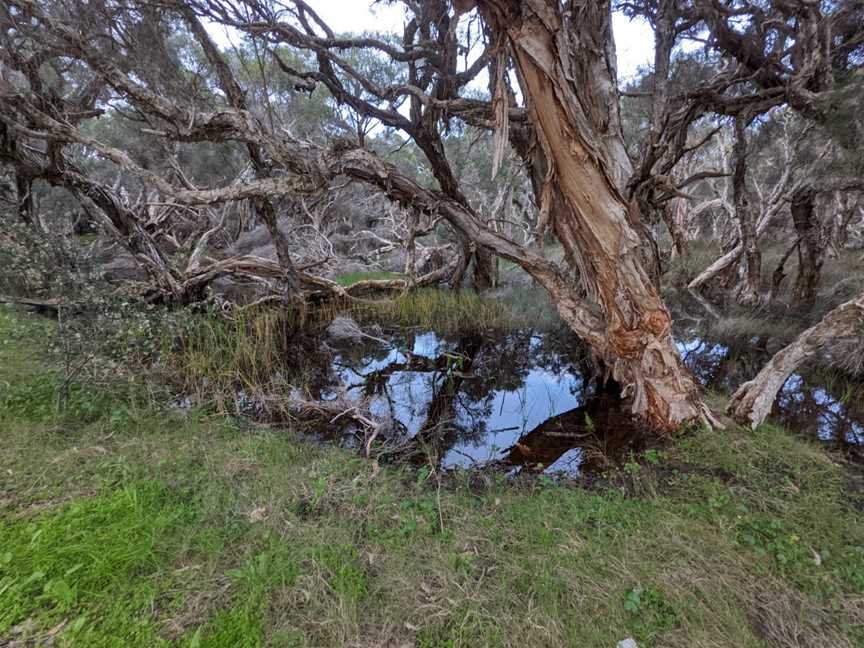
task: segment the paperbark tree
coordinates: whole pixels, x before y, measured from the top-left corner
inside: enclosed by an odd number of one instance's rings
[[[477,286],[490,284],[492,253],[517,263],[548,291],[564,320],[595,349],[636,413],[656,425],[672,428],[705,414],[695,383],[681,363],[671,336],[671,321],[654,282],[652,243],[645,223],[690,181],[671,182],[676,161],[700,144],[688,142],[688,129],[696,118],[712,111],[734,116],[745,110],[762,111],[784,103],[786,83],[774,83],[771,57],[753,67],[750,57],[697,90],[673,97],[668,85],[670,56],[678,33],[704,18],[680,18],[681,5],[663,0],[657,15],[657,66],[649,142],[633,167],[621,135],[609,2],[559,2],[551,0],[487,0],[477,3],[486,26],[466,32],[483,35],[485,50],[474,60],[457,66],[461,48],[470,53],[474,43],[460,44],[459,17],[475,3],[461,2],[455,15],[445,0],[406,3],[408,21],[401,39],[337,36],[303,0],[290,0],[278,6],[262,0],[184,0],[162,5],[173,17],[182,16],[201,47],[209,70],[221,90],[204,100],[163,92],[145,61],[137,60],[128,46],[144,20],[161,21],[146,1],[123,5],[101,2],[46,4],[30,0],[9,0],[2,14],[8,42],[1,59],[16,75],[4,88],[1,120],[14,132],[14,140],[47,142],[47,146],[3,154],[19,171],[72,190],[108,215],[107,224],[179,299],[188,297],[220,273],[237,271],[345,296],[335,284],[292,268],[291,254],[275,222],[272,201],[281,196],[320,192],[339,175],[377,187],[387,197],[431,219],[443,218],[456,231],[463,254],[457,267],[464,273],[472,256]],[[129,174],[169,206],[205,213],[208,205],[250,200],[273,237],[279,264],[243,257],[216,261],[205,256],[209,228],[195,245],[186,269],[178,269],[159,246],[159,232],[148,231],[147,205],[128,205],[104,183],[95,182],[72,165],[71,144]],[[495,166],[501,162],[508,139],[525,163],[539,206],[535,241],[549,230],[560,240],[566,256],[563,268],[501,234],[466,196],[447,158],[443,135],[454,118],[495,131]],[[222,54],[213,46],[199,20],[205,19],[242,31],[285,75],[307,90],[322,85],[336,102],[355,112],[363,127],[352,139],[321,146],[298,140],[247,102]],[[199,189],[163,176],[123,151],[106,145],[76,124],[101,113],[111,103],[130,110],[151,135],[166,142],[239,142],[245,147],[252,171],[232,185]],[[369,120],[400,130],[416,144],[438,186],[432,190],[370,151]],[[70,61],[105,94],[96,109],[93,99],[75,106],[42,85],[32,61],[17,54],[32,51],[36,60]],[[382,82],[359,69],[346,53],[364,50],[403,66],[403,73]],[[491,103],[459,95],[484,67],[490,69]],[[803,72],[793,79],[800,106],[811,103],[809,77]],[[309,69],[294,69],[285,50],[305,52],[298,60]],[[510,89],[510,65],[515,63],[521,94]],[[737,44],[736,35],[719,29],[718,42]],[[756,75],[760,85],[750,95],[741,91]],[[184,79],[190,71],[178,66],[176,77]],[[720,23],[732,19],[720,10]]]
[[[632,171],[620,127],[614,51],[609,2],[571,3],[567,15],[557,1],[533,0],[525,2],[485,0],[478,3],[484,17],[496,35],[505,37],[516,63],[526,96],[529,117],[536,131],[548,166],[546,181],[562,196],[557,210],[550,212],[551,225],[568,256],[577,263],[581,279],[603,311],[605,328],[598,351],[633,403],[633,410],[658,425],[673,427],[699,417],[704,411],[696,385],[681,361],[671,335],[671,317],[640,259],[639,207],[625,198],[625,187]],[[564,287],[546,286],[557,305],[572,299]],[[573,325],[568,309],[558,307],[563,318]]]
[[[841,148],[856,157],[864,134],[864,127],[853,106],[859,105],[863,86],[860,71],[861,44],[864,33],[864,6],[859,0],[845,0],[829,3],[794,0],[767,3],[732,0],[702,0],[688,4],[682,11],[703,26],[709,48],[738,67],[740,82],[737,106],[755,115],[785,104],[808,123],[820,127],[823,139],[826,134]],[[689,288],[698,288],[738,262],[745,250],[743,243],[713,263],[689,284]],[[812,175],[797,180],[798,187],[785,189],[778,196],[782,202],[805,184],[811,185],[811,189],[824,190],[823,183],[815,180]],[[777,211],[768,207],[757,222],[755,239],[759,237]],[[726,101],[716,107],[724,114],[736,114],[732,104]]]
[[[423,3],[414,23],[407,28],[404,49],[373,39],[338,39],[302,1],[293,3],[300,28],[274,20],[267,6],[252,1],[238,5],[181,3],[176,9],[197,37],[223,94],[212,104],[190,104],[152,88],[147,73],[96,20],[77,21],[66,9],[28,0],[11,0],[16,15],[7,12],[10,38],[46,43],[46,57],[66,56],[93,77],[95,83],[141,115],[150,132],[167,141],[243,143],[254,173],[228,186],[199,189],[141,165],[127,152],[107,145],[78,127],[72,116],[87,114],[62,101],[52,109],[36,79],[26,87],[5,86],[0,119],[21,138],[35,137],[49,143],[48,150],[34,149],[4,156],[20,170],[70,190],[94,204],[121,241],[149,267],[174,298],[183,302],[220,274],[241,273],[285,281],[293,275],[266,207],[273,197],[320,192],[338,175],[373,185],[393,201],[449,223],[468,244],[482,279],[488,250],[518,264],[548,291],[563,319],[597,351],[610,377],[620,383],[634,413],[667,430],[707,415],[695,383],[682,364],[671,336],[671,319],[642,261],[643,230],[638,206],[626,196],[626,183],[632,171],[620,131],[609,3],[598,3],[567,15],[556,2],[512,3],[487,2],[482,8],[501,59],[502,80],[509,50],[521,76],[529,111],[514,106],[504,80],[497,86],[495,110],[455,94],[491,59],[487,53],[463,72],[455,71],[455,23],[446,3],[436,0]],[[313,52],[319,68],[313,71],[283,69],[297,79],[324,84],[338,101],[407,133],[425,155],[440,188],[428,189],[356,142],[334,141],[330,147],[316,147],[293,138],[255,115],[197,20],[206,16],[277,44],[286,43]],[[444,120],[457,112],[496,126],[500,134],[510,124],[534,131],[541,209],[564,248],[570,268],[562,268],[497,232],[467,201],[447,160],[440,135]],[[75,170],[66,148],[72,143],[137,179],[169,206],[199,209],[242,199],[253,202],[274,236],[280,263],[245,257],[216,260],[206,257],[207,242],[219,226],[210,227],[195,245],[186,268],[178,268],[146,226],[147,204],[129,206],[108,187]],[[349,47],[374,47],[409,66],[409,84],[380,88],[363,77],[338,54]],[[297,269],[296,278],[302,287],[347,297],[345,289]],[[89,3],[81,11],[120,17],[136,29],[137,14],[109,4]],[[351,75],[366,95],[365,99],[348,91],[339,74]],[[399,97],[410,97],[411,118],[404,117],[392,103]],[[8,49],[5,60],[13,69],[27,69]]]
[[[761,268],[761,255],[756,232],[755,221],[747,194],[746,182],[747,158],[746,119],[739,115],[735,121],[734,165],[732,179],[735,216],[739,225],[741,245],[744,251],[745,269],[743,278],[738,289],[738,301],[743,304],[757,304],[760,300]]]
[[[750,205],[749,221],[752,225],[752,232],[749,228],[747,233],[749,244],[758,250],[761,239],[776,223],[788,206],[789,197],[802,187],[808,174],[813,172],[810,168],[803,168],[798,158],[802,156],[803,145],[812,129],[806,125],[800,130],[791,128],[792,118],[788,115],[780,118],[782,132],[781,153],[776,162],[780,169],[779,177],[769,186],[760,185],[759,180],[754,180],[754,184],[760,196],[758,216],[752,211],[755,205]],[[733,270],[746,254],[744,239],[740,236],[731,249],[713,262],[695,277],[687,286],[692,290],[699,289],[719,277]],[[746,173],[746,158],[740,161],[733,155],[731,166],[733,179],[736,171],[742,170]],[[726,209],[737,216],[738,212],[735,201],[735,192],[733,187],[733,199],[729,201],[731,209]],[[817,162],[826,150],[825,147],[816,157]]]

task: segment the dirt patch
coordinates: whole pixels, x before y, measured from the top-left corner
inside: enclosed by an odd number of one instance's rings
[[[177,641],[193,629],[201,625],[211,618],[215,611],[226,606],[231,594],[231,581],[227,575],[221,575],[216,578],[194,582],[189,589],[182,592],[173,592],[182,597],[182,604],[171,616],[161,622],[160,635],[170,641]],[[191,577],[201,567],[197,565],[189,565],[177,571],[187,571]],[[154,612],[159,615],[160,609],[157,602]]]

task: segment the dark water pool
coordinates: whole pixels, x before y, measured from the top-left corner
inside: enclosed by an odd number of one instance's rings
[[[805,370],[792,374],[779,393],[772,410],[772,418],[789,429],[820,440],[833,446],[849,450],[858,455],[864,448],[864,384],[851,381],[829,371]],[[678,346],[685,363],[706,387],[726,392],[730,392],[743,382],[755,376],[771,355],[757,339],[742,347],[734,348],[721,344],[709,342],[697,333],[678,334]]]
[[[542,333],[526,330],[498,336],[442,336],[433,332],[399,333],[384,336],[387,343],[375,342],[334,345],[328,378],[316,396],[325,400],[339,396],[362,401],[376,417],[387,421],[393,437],[417,442],[444,467],[498,466],[510,472],[564,473],[573,477],[623,460],[644,448],[647,436],[621,407],[616,397],[599,391],[589,353],[578,340],[568,333]],[[864,389],[835,379],[830,385],[805,372],[791,377],[776,400],[774,417],[794,430],[840,446],[855,448],[864,441]],[[681,332],[677,342],[686,364],[706,387],[727,391],[755,374],[771,354],[755,345],[737,349],[708,341],[695,332]]]

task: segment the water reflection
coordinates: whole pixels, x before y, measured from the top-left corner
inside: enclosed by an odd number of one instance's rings
[[[599,469],[640,449],[646,437],[627,413],[621,411],[619,398],[598,391],[589,352],[571,334],[516,331],[506,335],[447,337],[431,332],[402,332],[389,335],[387,347],[379,343],[355,344],[333,350],[330,379],[317,395],[325,400],[345,391],[352,399],[365,399],[375,417],[389,422],[395,436],[433,447],[442,467],[501,466],[513,472],[561,472],[572,475]],[[848,383],[824,384],[805,373],[794,375],[783,388],[775,405],[775,416],[787,427],[842,446],[856,446],[864,441],[864,390],[854,399]],[[686,365],[706,387],[727,392],[756,374],[771,355],[759,341],[738,349],[708,340],[699,330],[678,331],[678,348]]]
[[[421,440],[435,447],[443,467],[467,467],[497,463],[518,470],[577,473],[589,465],[600,467],[613,454],[641,435],[628,433],[616,399],[598,398],[590,357],[578,340],[568,333],[540,334],[530,331],[518,331],[493,338],[474,335],[448,339],[431,332],[395,334],[389,338],[390,346],[363,345],[337,349],[332,361],[333,387],[322,391],[321,398],[335,398],[342,389],[353,399],[366,399],[371,413],[388,422],[403,438]],[[620,419],[612,426],[606,420],[614,414]]]
[[[831,393],[827,386],[814,384],[812,380],[800,374],[793,374],[781,390],[775,403],[773,413],[779,422],[793,430],[813,431],[820,440],[848,450],[853,448],[858,452],[864,440],[864,411],[861,400],[864,395],[864,387],[845,384],[841,386],[842,393]]]
[[[801,372],[792,374],[779,393],[772,410],[772,416],[787,428],[847,450],[864,444],[864,385],[824,374],[814,369],[804,368]],[[685,363],[701,383],[708,388],[728,393],[744,382],[754,377],[771,356],[763,340],[750,340],[746,346],[732,347],[709,342],[697,330],[679,333],[677,345]]]

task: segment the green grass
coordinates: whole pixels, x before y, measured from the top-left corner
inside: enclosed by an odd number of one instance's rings
[[[406,274],[383,271],[358,271],[336,276],[335,281],[342,286],[348,287],[360,281],[373,280],[387,280],[406,279]]]
[[[413,327],[445,333],[457,334],[463,332],[506,327],[508,323],[506,310],[496,301],[485,299],[472,291],[453,291],[437,289],[419,289],[398,296],[391,300],[382,300],[375,303],[355,306],[354,314],[362,320],[400,327]]]
[[[822,450],[768,424],[757,431],[692,432],[586,490],[560,484],[458,474],[445,480],[440,490],[424,469],[374,465],[345,450],[302,443],[291,430],[264,429],[198,412],[182,416],[157,404],[134,401],[120,388],[80,422],[0,406],[0,641],[52,641],[59,646],[471,646],[578,646],[606,648],[631,635],[642,646],[726,646],[730,647],[855,646],[864,643],[864,524],[860,497],[847,492],[845,467]],[[0,311],[0,341],[17,329],[14,344],[0,344],[0,386],[50,370],[38,355],[41,321]]]
[[[147,600],[151,591],[150,585],[136,591],[128,589],[129,578],[149,576],[157,570],[168,546],[178,539],[173,534],[189,522],[194,509],[157,481],[105,486],[94,496],[74,500],[50,516],[24,516],[5,526],[0,547],[3,575],[0,581],[0,635],[8,632],[11,626],[38,613],[49,626],[74,616],[69,627],[73,634],[87,636],[89,626],[104,609],[108,630],[115,615],[135,614],[137,607]],[[129,637],[142,640],[153,635],[149,628],[123,619],[122,628]],[[115,596],[121,600],[110,607],[105,605],[105,600]]]

